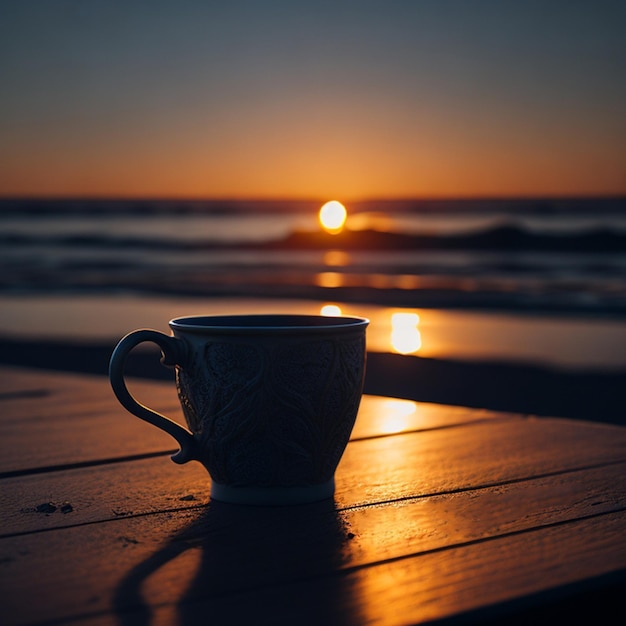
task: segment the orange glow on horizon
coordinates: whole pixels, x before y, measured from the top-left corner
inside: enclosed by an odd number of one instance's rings
[[[437,199],[507,197],[549,197],[623,195],[626,191],[621,162],[604,155],[603,146],[587,152],[603,157],[588,166],[574,155],[560,155],[552,160],[555,167],[538,169],[536,155],[491,155],[485,147],[476,146],[470,160],[448,155],[443,148],[433,148],[428,156],[399,154],[391,166],[375,168],[360,155],[345,154],[342,161],[360,164],[351,168],[337,168],[332,175],[319,173],[306,155],[295,155],[289,163],[279,154],[269,154],[261,161],[253,150],[233,153],[234,147],[225,146],[218,158],[204,153],[206,147],[185,146],[185,167],[175,160],[165,138],[154,145],[139,145],[126,157],[122,151],[113,155],[95,150],[86,155],[81,152],[52,151],[52,145],[21,146],[20,150],[29,158],[0,154],[0,170],[4,171],[0,185],[0,196],[33,197],[220,199],[308,199],[338,195],[349,200],[426,198]],[[360,215],[348,217],[349,229],[374,228],[385,231],[385,218],[380,215],[364,223]],[[373,144],[364,151],[382,155],[392,150],[384,144]],[[278,170],[287,172],[286,178],[277,184],[274,173]],[[105,142],[107,138],[96,138],[95,143]]]

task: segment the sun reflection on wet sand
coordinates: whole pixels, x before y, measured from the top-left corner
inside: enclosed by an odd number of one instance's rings
[[[391,330],[390,343],[393,351],[402,354],[413,354],[418,352],[422,346],[422,342],[421,333],[418,327],[420,320],[418,313],[408,312],[399,312],[391,314]]]
[[[328,304],[321,307],[320,312],[321,315],[331,317],[337,317],[342,315],[342,311],[340,307],[332,304]]]
[[[566,318],[553,316],[389,307],[361,303],[295,300],[291,299],[159,297],[125,295],[121,296],[45,296],[3,295],[2,334],[16,338],[63,339],[98,342],[118,338],[130,329],[145,326],[168,332],[167,320],[183,315],[200,315],[234,313],[245,314],[286,312],[308,314],[319,313],[324,304],[339,306],[342,315],[367,317],[371,322],[367,330],[367,351],[400,354],[439,359],[474,360],[496,359],[517,362],[523,361],[570,367],[614,369],[626,367],[626,324],[623,320]],[[419,315],[419,322],[405,331],[393,332],[392,316],[397,313]],[[351,274],[330,271],[321,273],[317,280],[332,286],[344,286],[352,280]],[[417,352],[410,352],[410,344],[417,346],[417,334],[422,342]]]

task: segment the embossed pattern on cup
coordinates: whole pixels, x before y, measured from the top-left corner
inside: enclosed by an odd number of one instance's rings
[[[344,338],[295,340],[291,337],[265,338],[251,342],[241,339],[197,341],[190,357],[193,362],[185,368],[177,368],[177,387],[186,420],[199,443],[202,459],[214,480],[222,484],[237,486],[297,486],[318,484],[331,479],[342,455],[352,430],[360,402],[364,372],[365,338],[361,336]]]
[[[121,404],[131,413],[167,432],[180,443],[180,450],[171,457],[177,464],[196,459],[205,466],[212,478],[211,497],[230,502],[249,504],[291,504],[328,498],[334,493],[334,474],[348,442],[357,414],[362,393],[366,361],[365,331],[369,321],[364,318],[348,317],[331,318],[313,315],[188,316],[170,321],[172,336],[150,329],[135,330],[120,340],[111,358],[109,374],[113,390]],[[163,350],[162,364],[175,367],[178,395],[189,430],[138,402],[127,389],[124,376],[124,363],[132,348],[146,341],[155,343]]]

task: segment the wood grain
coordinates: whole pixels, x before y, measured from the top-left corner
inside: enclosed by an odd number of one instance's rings
[[[475,423],[464,426],[355,441],[349,444],[337,471],[335,500],[340,508],[399,500],[404,498],[501,485],[530,478],[554,475],[598,466],[603,467],[626,459],[626,429],[585,423],[543,419],[530,421],[514,419]],[[179,467],[165,456],[154,458],[3,479],[0,501],[4,515],[0,527],[0,534],[109,519],[130,513],[137,514],[175,508],[187,500],[197,505],[208,502],[210,479],[205,470],[196,462]],[[67,502],[73,510],[66,514],[43,515],[35,509],[49,502],[59,509]]]
[[[177,444],[167,434],[131,415],[118,403],[105,377],[51,373],[0,367],[0,474],[23,472],[33,469],[64,466],[68,463],[94,463],[106,459],[122,459],[138,455],[174,452]],[[398,430],[403,431],[438,428],[457,424],[499,418],[501,414],[483,410],[475,410],[431,404],[372,396],[364,396],[352,438],[363,438],[385,434]],[[131,379],[128,388],[142,402],[184,425],[184,420],[173,384]]]
[[[0,432],[3,462],[0,479],[0,617],[3,625],[62,623],[90,625],[242,623],[275,624],[404,624],[459,617],[461,621],[497,617],[561,594],[573,584],[586,588],[603,575],[626,583],[626,428],[582,421],[530,417],[365,396],[352,438],[338,469],[335,500],[297,507],[244,507],[209,500],[210,477],[197,462],[178,467],[166,456],[172,445],[168,436],[126,413],[115,401],[105,378],[0,369]],[[138,396],[166,410],[180,410],[171,384],[131,381]]]
[[[402,591],[412,598],[417,591],[430,603],[440,604],[465,594],[467,601],[488,578],[490,587],[498,580],[499,602],[547,586],[559,586],[587,576],[609,572],[624,565],[626,552],[623,542],[626,502],[624,466],[607,474],[601,471],[545,478],[509,485],[342,510],[331,503],[281,509],[230,506],[216,503],[197,509],[154,513],[0,539],[0,585],[11,613],[28,622],[49,619],[65,619],[84,613],[132,608],[128,587],[147,584],[148,604],[178,603],[186,593],[190,575],[199,580],[196,592],[201,597],[245,596],[251,588],[254,602],[260,602],[257,585],[266,590],[307,580],[323,586],[349,574],[365,585],[377,585],[371,592],[382,601],[399,603],[397,585],[417,584],[415,589]],[[558,563],[540,562],[541,546],[559,555]],[[509,564],[506,572],[501,564],[497,580],[489,572],[500,558]],[[424,589],[424,567],[432,577],[429,594]],[[579,523],[584,530],[584,542],[574,530]],[[452,571],[444,577],[432,571],[437,568]],[[37,604],[27,602],[34,593],[41,598]],[[575,572],[567,564],[577,563]]]

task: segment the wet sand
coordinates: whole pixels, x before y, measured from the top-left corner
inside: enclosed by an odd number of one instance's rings
[[[521,413],[529,415],[563,417],[626,425],[626,371],[618,370],[571,371],[553,367],[488,361],[479,362],[424,358],[385,353],[369,352],[364,392],[422,401]],[[95,374],[107,377],[109,359],[116,341],[87,342],[47,339],[0,339],[0,364]],[[159,380],[173,380],[173,372],[160,365],[158,351],[147,347],[133,351],[127,362],[127,372],[129,376]]]
[[[626,425],[626,320],[556,316],[530,316],[512,312],[506,313],[420,309],[411,309],[419,324],[404,330],[399,342],[420,343],[419,349],[410,354],[401,354],[403,345],[394,345],[393,314],[407,309],[355,304],[342,306],[343,314],[367,316],[371,322],[368,331],[368,361],[364,392],[423,401],[536,415],[581,419]],[[0,302],[3,314],[0,320],[0,363],[8,365],[107,375],[109,358],[119,338],[135,328],[150,327],[168,333],[167,322],[175,316],[194,314],[274,312],[319,313],[322,302],[298,300],[140,297],[127,295],[107,296],[102,294],[87,297],[67,296],[5,296]],[[134,376],[155,379],[172,379],[173,372],[161,366],[156,348],[148,345],[132,352],[127,371]]]

